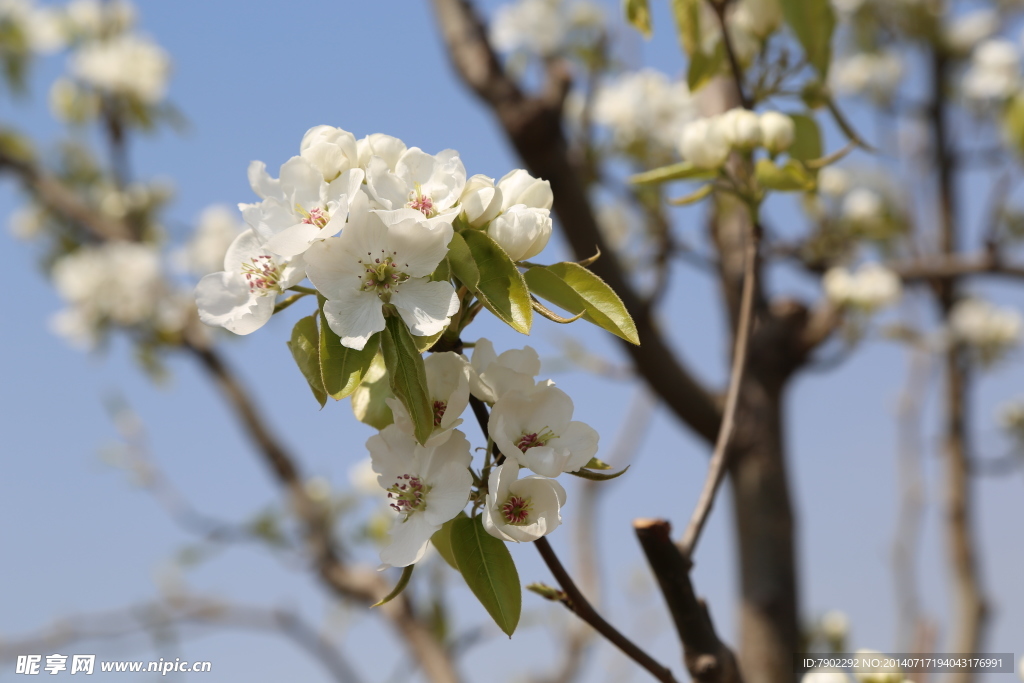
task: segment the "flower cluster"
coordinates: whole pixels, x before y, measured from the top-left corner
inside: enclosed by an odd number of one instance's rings
[[[993,38],[982,43],[973,50],[968,67],[963,76],[961,86],[964,97],[969,103],[979,106],[1002,102],[1013,96],[1021,87],[1020,56],[1017,46],[1009,40],[998,38]]]
[[[594,94],[592,115],[595,123],[608,129],[616,148],[628,151],[642,151],[652,148],[660,150],[672,150],[681,136],[684,126],[698,116],[696,103],[684,81],[673,81],[657,70],[647,68],[636,71],[623,73],[598,85]]]
[[[516,169],[497,181],[479,174],[468,178],[459,154],[451,149],[432,155],[388,135],[376,134],[357,140],[350,132],[328,126],[316,126],[304,134],[298,155],[282,164],[277,179],[270,176],[263,162],[252,162],[247,175],[259,202],[239,205],[247,228],[233,241],[224,258],[223,270],[204,277],[196,288],[201,320],[239,334],[250,334],[268,321],[275,309],[275,298],[307,277],[327,301],[322,309],[330,327],[348,348],[363,349],[370,338],[385,328],[385,306],[392,307],[417,337],[439,334],[461,306],[453,285],[445,279],[436,280],[431,277],[447,255],[457,218],[486,232],[515,262],[535,256],[546,246],[552,230],[550,211],[553,199],[548,182],[533,178],[525,171]]]
[[[503,541],[530,542],[553,531],[561,522],[561,509],[566,501],[566,491],[554,478],[565,472],[575,472],[587,465],[597,452],[599,434],[586,424],[573,420],[573,401],[550,380],[537,381],[541,359],[531,347],[497,353],[489,339],[477,340],[470,360],[454,352],[434,353],[425,360],[426,376],[435,429],[423,445],[416,441],[406,407],[397,399],[388,399],[395,421],[367,441],[372,467],[396,517],[389,542],[380,554],[386,566],[407,566],[421,559],[433,534],[446,522],[457,516],[471,501],[482,510],[484,529]],[[459,427],[471,396],[492,407],[487,425],[490,441],[479,476],[471,471],[472,458],[469,441]],[[520,469],[529,469],[534,473],[520,478]]]
[[[895,303],[901,292],[900,278],[890,270],[877,263],[870,262],[862,265],[854,272],[841,267],[835,267],[829,270],[823,278],[823,284],[827,298],[837,306],[851,307],[867,313],[871,313]]]
[[[508,53],[522,53],[543,58],[549,58],[565,52],[571,43],[573,30],[600,28],[604,23],[603,11],[597,5],[585,0],[578,0],[570,4],[557,0],[518,0],[501,6],[497,11],[491,23],[490,40],[495,49]]]
[[[778,112],[769,111],[759,115],[749,110],[736,108],[716,116],[698,119],[684,126],[679,142],[679,149],[683,158],[697,168],[716,169],[722,166],[732,151],[750,152],[759,147],[763,147],[772,155],[782,153],[793,144],[795,137],[795,126],[791,118]]]
[[[883,50],[878,52],[859,52],[835,61],[831,66],[828,77],[829,83],[837,93],[844,95],[866,96],[875,101],[885,103],[891,100],[904,75],[904,63],[897,53]]]
[[[1006,403],[1000,408],[998,419],[1000,427],[1010,436],[1024,445],[1024,399],[1018,399]]]
[[[969,298],[957,303],[949,314],[948,331],[950,341],[961,344],[976,351],[983,363],[991,363],[1001,358],[1011,349],[1020,344],[1024,327],[1024,320],[1019,311],[1007,308],[1001,308],[981,299]]]

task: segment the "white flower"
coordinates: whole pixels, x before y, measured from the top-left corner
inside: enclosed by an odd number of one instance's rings
[[[846,674],[838,670],[811,670],[802,675],[801,683],[850,683]]]
[[[372,155],[366,164],[366,188],[374,203],[374,208],[391,211],[410,209],[422,214],[419,218],[433,224],[449,223],[461,212],[457,204],[467,180],[465,169],[456,151],[450,149],[431,156],[415,146],[403,152],[392,169],[387,161]]]
[[[28,205],[15,210],[11,215],[9,219],[9,228],[12,235],[18,239],[28,241],[33,239],[41,234],[44,229],[44,215],[40,209],[34,205]]]
[[[1002,406],[999,415],[999,423],[1002,428],[1007,431],[1024,435],[1024,400],[1018,399],[1018,400],[1009,402]]]
[[[1020,88],[1020,56],[1015,44],[1008,40],[998,38],[984,42],[974,50],[969,68],[963,75],[962,88],[965,98],[979,105],[984,105],[993,101],[1000,101],[1013,95]]]
[[[99,112],[101,103],[100,98],[95,91],[84,86],[69,78],[61,77],[54,81],[50,89],[49,102],[51,111],[57,119],[71,123],[79,124],[88,122],[96,118]]]
[[[849,621],[847,615],[841,611],[837,610],[830,610],[823,615],[820,622],[822,631],[825,636],[831,640],[836,641],[841,641],[845,639],[848,633],[849,625]]]
[[[698,119],[687,124],[683,130],[679,145],[682,158],[698,168],[707,169],[716,169],[721,167],[727,159],[730,152],[730,146],[717,118]]]
[[[66,15],[71,31],[79,38],[98,38],[101,34],[110,35],[117,35],[130,28],[135,22],[136,11],[133,5],[125,0],[111,0],[104,2],[100,0],[70,0],[65,9]]]
[[[553,196],[549,181],[534,178],[525,169],[517,169],[508,173],[498,181],[497,186],[501,193],[502,199],[502,210],[506,210],[515,205],[524,205],[530,208],[543,209],[550,209],[553,204]]]
[[[433,415],[434,434],[427,441],[428,446],[436,439],[447,439],[450,431],[462,423],[461,415],[467,406],[470,394],[469,381],[471,372],[469,363],[464,357],[453,352],[431,353],[424,361],[428,395]],[[415,429],[407,410],[402,402],[396,398],[387,398],[386,403],[392,410],[394,417],[394,424],[407,433],[414,434]]]
[[[113,94],[122,94],[135,97],[146,104],[155,105],[165,97],[170,68],[170,59],[163,49],[151,41],[141,36],[124,34],[101,42],[91,42],[82,47],[71,59],[71,72],[77,78],[101,91]]]
[[[721,115],[719,119],[719,125],[726,142],[734,148],[743,151],[749,151],[760,145],[762,138],[762,132],[759,117],[752,111],[741,108],[734,108]]]
[[[946,46],[958,53],[966,53],[973,49],[978,43],[989,38],[998,31],[1000,22],[998,12],[993,8],[981,8],[953,18],[950,23],[943,27],[943,38]]]
[[[466,220],[473,227],[481,227],[495,218],[502,211],[502,191],[496,187],[493,178],[478,174],[471,177],[466,184],[459,202]]]
[[[305,133],[300,144],[300,156],[321,172],[325,181],[330,182],[346,171],[359,165],[359,160],[356,140],[353,134],[340,128],[324,125],[320,125],[311,128]]]
[[[827,297],[835,304],[841,306],[851,306],[869,313],[893,304],[901,295],[901,285],[899,277],[893,272],[877,263],[870,262],[862,265],[854,272],[838,267],[830,269],[823,278],[823,284]]]
[[[313,242],[336,235],[343,227],[351,212],[368,212],[368,200],[360,190],[364,172],[357,168],[345,171],[329,183],[325,181],[322,172],[303,157],[296,155],[280,166],[280,179],[270,177],[263,162],[254,161],[249,164],[248,175],[252,189],[263,201],[251,204],[239,204],[244,220],[265,242],[266,249],[283,257],[292,257],[305,252]]]
[[[759,120],[762,136],[763,145],[771,154],[776,154],[786,150],[791,146],[795,138],[795,125],[790,117],[775,111],[769,111],[761,114]]]
[[[187,244],[174,254],[175,265],[182,270],[200,277],[219,270],[223,267],[224,257],[229,247],[242,231],[244,227],[234,211],[225,206],[216,205],[206,208],[200,215],[195,231]]]
[[[564,49],[570,25],[560,10],[560,0],[518,0],[499,7],[491,23],[490,32],[490,39],[495,49],[501,52],[509,52],[522,51],[542,57],[553,56]]]
[[[650,68],[624,73],[599,85],[593,100],[593,119],[599,125],[609,128],[612,133],[614,144],[624,149],[638,143],[654,145],[662,149],[671,150],[679,139],[686,124],[698,117],[695,103],[684,81],[670,81],[665,74]]]
[[[350,484],[355,491],[361,494],[377,497],[381,495],[381,490],[378,480],[378,475],[373,469],[372,459],[368,456],[363,459],[350,466],[347,473]]]
[[[1019,310],[998,307],[986,301],[978,299],[966,299],[956,303],[949,316],[949,331],[953,340],[974,347],[981,353],[984,360],[990,362],[999,358],[1008,350],[1020,343],[1024,321]]]
[[[262,327],[273,314],[277,295],[305,278],[301,258],[287,260],[268,252],[265,246],[252,229],[240,233],[231,244],[224,256],[223,271],[209,274],[201,279],[195,290],[200,319],[208,325],[223,327],[236,334],[246,335]]]
[[[386,134],[376,133],[367,136],[357,141],[358,166],[365,169],[371,157],[376,156],[383,160],[391,171],[395,171],[398,161],[406,151],[407,147],[402,140]]]
[[[594,429],[582,422],[572,421],[573,403],[570,397],[558,388],[547,384],[541,384],[532,389],[511,391],[502,396],[495,404],[489,419],[488,432],[507,460],[513,460],[543,476],[554,477],[564,472],[574,472],[585,466],[597,452],[599,436]]]
[[[471,359],[470,387],[472,395],[485,402],[492,405],[507,392],[515,390],[527,390],[535,387],[535,378],[540,373],[541,363],[539,356],[533,348],[527,346],[522,349],[510,349],[497,356],[491,341],[482,337],[476,342]]]
[[[782,7],[778,0],[739,0],[730,19],[730,25],[740,29],[763,40],[778,28],[782,20]]]
[[[470,444],[462,433],[455,429],[449,438],[438,444],[422,446],[410,435],[392,424],[370,439],[366,443],[371,455],[373,470],[379,474],[378,483],[387,491],[391,506],[400,516],[392,529],[390,542],[380,553],[384,566],[404,567],[419,561],[425,552],[431,536],[446,522],[458,515],[468,501],[472,485]]]
[[[483,511],[483,526],[489,534],[504,541],[525,542],[533,541],[554,531],[561,523],[560,509],[566,503],[565,489],[555,480],[537,475],[531,475],[518,480],[519,465],[514,461],[508,461],[491,471],[488,481],[488,490]]]
[[[830,69],[828,79],[834,89],[842,95],[867,95],[879,101],[887,101],[891,99],[902,78],[904,70],[902,60],[897,53],[887,51],[879,52],[860,52],[843,59],[835,60]]]
[[[818,190],[823,194],[835,197],[843,196],[850,188],[851,180],[849,172],[841,168],[834,166],[826,166],[820,170],[818,174],[817,185]]]
[[[862,225],[871,225],[883,218],[885,208],[883,199],[878,193],[871,189],[862,187],[855,189],[848,194],[844,200],[841,209],[842,217],[853,224]]]
[[[384,303],[393,304],[414,335],[429,336],[442,331],[450,318],[459,308],[459,299],[453,286],[447,281],[434,282],[427,279],[447,254],[447,248],[454,231],[449,223],[438,223],[431,227],[415,211],[399,212],[390,215],[373,212],[354,212],[341,236],[317,242],[305,254],[307,275],[319,291],[328,299],[323,310],[329,325],[340,337],[343,345],[361,350],[372,335],[385,328]]]
[[[523,261],[539,254],[547,244],[552,232],[552,220],[548,209],[532,208],[522,204],[518,204],[509,208],[491,222],[487,229],[488,235],[497,242],[513,261]]]

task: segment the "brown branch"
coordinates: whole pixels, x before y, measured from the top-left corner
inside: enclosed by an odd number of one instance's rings
[[[604,255],[590,267],[618,294],[635,321],[642,346],[636,347],[623,342],[638,372],[679,419],[709,442],[715,439],[721,417],[716,401],[681,362],[661,331],[654,315],[632,285],[598,228],[584,185],[574,164],[561,126],[562,102],[568,81],[566,71],[556,61],[549,65],[549,84],[544,93],[528,97],[505,72],[487,40],[485,28],[467,0],[433,0],[433,5],[452,64],[465,83],[496,115],[513,145],[532,175],[550,180],[554,197],[554,208],[565,235],[578,258],[590,257],[598,248]]]
[[[746,94],[743,79],[743,71],[738,62],[729,32],[725,15],[729,4],[729,0],[707,0],[718,20],[722,36],[722,41],[734,80],[737,94],[741,105],[744,109],[752,109],[752,104]]]
[[[632,523],[667,604],[684,650],[684,659],[687,669],[695,681],[702,683],[742,683],[743,679],[732,651],[718,638],[705,603],[696,596],[689,575],[690,563],[671,540],[671,529],[667,520],[637,519]]]
[[[1014,278],[1024,278],[1024,265],[1020,265],[1004,263],[995,252],[976,256],[960,256],[951,254],[926,260],[915,259],[911,261],[890,263],[886,266],[894,271],[905,282],[950,280],[972,275],[985,275],[1004,276]]]

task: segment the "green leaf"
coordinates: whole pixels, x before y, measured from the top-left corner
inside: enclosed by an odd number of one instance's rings
[[[635,324],[621,300],[607,284],[589,270],[574,262],[565,262],[546,266],[533,266],[526,271],[525,278],[533,293],[573,314],[584,312],[583,319],[604,329],[633,344],[640,344]]]
[[[607,470],[612,469],[612,466],[606,463],[595,457],[592,457],[588,463],[584,467],[585,469],[598,470]]]
[[[827,75],[831,57],[831,43],[835,22],[835,16],[829,0],[781,0],[785,19],[801,44],[810,63],[822,77]]]
[[[1005,134],[1011,145],[1019,155],[1024,149],[1024,95],[1017,94],[1008,104],[1003,115],[1003,127]]]
[[[481,516],[472,518],[466,517],[456,518],[452,524],[450,538],[453,556],[468,586],[504,633],[510,636],[514,633],[520,617],[522,596],[518,573],[505,543],[487,533],[483,526]]]
[[[391,409],[384,400],[394,397],[382,355],[378,354],[374,358],[370,367],[366,372],[360,385],[352,395],[351,400],[352,409],[356,418],[362,422],[380,430],[393,423],[394,419]]]
[[[712,194],[714,187],[712,184],[707,184],[682,197],[669,199],[668,198],[667,203],[673,206],[686,206],[698,203]]]
[[[451,275],[451,270],[447,258],[441,260],[430,277],[430,281],[446,281],[450,279]]]
[[[532,308],[527,285],[517,266],[498,244],[484,232],[477,230],[467,230],[461,234],[479,272],[479,280],[475,287],[470,287],[489,311],[517,331],[528,335],[532,324]],[[462,284],[469,284],[464,279]]]
[[[648,0],[624,0],[624,9],[627,21],[637,29],[644,37],[649,39],[652,35],[651,18]]]
[[[814,186],[814,179],[802,164],[796,160],[790,159],[781,168],[770,160],[762,158],[756,163],[755,173],[758,183],[762,188],[780,191],[794,191],[811,190]]]
[[[691,55],[687,75],[687,83],[691,92],[695,92],[717,75],[725,61],[725,52],[723,44],[720,40],[710,55],[698,49]]]
[[[319,347],[320,369],[324,389],[327,394],[338,400],[347,397],[357,389],[364,375],[372,363],[380,343],[380,333],[373,335],[367,342],[363,349],[357,350],[342,345],[340,337],[330,328],[321,310],[320,317]]]
[[[569,473],[578,477],[594,481],[606,481],[614,479],[624,474],[630,468],[627,466],[622,470],[615,473],[604,473],[592,471],[584,468],[584,469]]]
[[[628,179],[631,184],[659,184],[671,181],[691,179],[707,179],[715,177],[716,171],[712,170],[694,167],[692,163],[684,161],[633,175]]]
[[[381,348],[392,390],[406,408],[413,422],[416,440],[423,444],[433,431],[433,415],[430,402],[423,359],[407,326],[396,314],[386,317],[386,328],[381,337]]]
[[[671,6],[680,43],[687,55],[692,55],[700,50],[701,41],[700,26],[700,4],[703,0],[671,0]]]
[[[396,586],[389,594],[370,607],[377,607],[386,604],[402,593],[408,584],[415,566],[415,564],[411,564],[404,567],[400,578]]]
[[[421,353],[428,351],[441,337],[444,333],[446,329],[443,329],[439,332],[430,336],[413,336],[416,347]]]
[[[321,408],[325,405],[327,397],[321,376],[320,368],[319,345],[317,325],[317,314],[313,314],[298,321],[293,328],[290,340],[287,345],[302,374],[306,380]]]
[[[794,142],[787,151],[790,158],[804,161],[821,158],[823,153],[822,137],[817,122],[812,116],[797,113],[795,114],[787,114],[794,122],[795,133]]]
[[[431,537],[431,541],[438,552],[450,567],[459,572],[459,567],[454,555],[452,548],[451,537],[452,527],[456,520],[466,518],[465,512],[460,512],[458,516],[447,522]]]
[[[455,232],[449,246],[449,251],[447,259],[452,273],[458,280],[470,290],[475,292],[480,280],[480,271],[466,242],[461,233]]]

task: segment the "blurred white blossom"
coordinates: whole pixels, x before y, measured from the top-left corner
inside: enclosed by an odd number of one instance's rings
[[[834,166],[827,166],[818,172],[817,186],[820,193],[834,197],[840,197],[850,190],[851,180],[849,172],[841,168]]]
[[[683,159],[689,162],[695,167],[705,169],[716,169],[722,166],[728,157],[731,149],[723,130],[718,117],[698,119],[687,124],[683,130],[679,144],[679,149]]]
[[[836,305],[853,307],[869,313],[891,305],[898,299],[901,293],[901,285],[899,277],[893,272],[877,263],[871,262],[861,265],[855,272],[839,267],[831,268],[823,277],[823,284],[827,298]]]
[[[29,51],[40,54],[51,54],[63,48],[66,42],[60,15],[52,8],[34,6],[30,0],[0,0],[0,23],[13,27],[22,34]]]
[[[787,150],[793,143],[795,139],[795,125],[792,118],[776,111],[768,111],[761,114],[759,120],[762,142],[765,148],[770,152],[774,154]]]
[[[174,265],[181,270],[200,277],[223,269],[224,257],[230,245],[245,228],[237,213],[226,206],[217,205],[206,208],[201,214],[195,229],[188,243],[173,254]]]
[[[1017,399],[1006,403],[1000,408],[998,416],[998,421],[1001,428],[1020,440],[1024,441],[1024,399]]]
[[[499,7],[492,20],[490,27],[490,38],[493,45],[500,52],[522,52],[541,57],[549,57],[563,52],[568,46],[570,33],[573,28],[599,28],[604,22],[602,10],[592,3],[582,0],[569,4],[560,0],[517,0]]]
[[[673,148],[686,124],[698,116],[695,103],[685,82],[671,80],[664,74],[654,69],[646,68],[637,71],[624,73],[599,85],[594,97],[593,118],[595,123],[611,130],[614,145],[626,149],[638,144],[650,145],[669,150]]]
[[[152,105],[159,103],[165,97],[170,70],[170,58],[162,48],[143,36],[125,34],[106,40],[87,43],[71,57],[71,71],[74,76],[102,92],[136,97],[144,103]]]
[[[822,633],[829,639],[835,641],[842,641],[847,637],[849,626],[849,621],[847,616],[844,612],[837,610],[830,610],[822,616],[820,623]]]
[[[861,227],[871,227],[884,218],[885,208],[885,203],[881,195],[871,188],[859,187],[847,193],[841,208],[842,219]]]
[[[962,79],[962,91],[965,98],[971,103],[982,106],[991,102],[1003,100],[1013,95],[1020,88],[1020,54],[1015,44],[1006,39],[996,38],[987,41],[978,46],[972,54],[970,64]]]
[[[957,303],[949,314],[948,329],[951,341],[964,344],[977,350],[981,356],[983,362],[992,362],[1003,356],[1006,351],[1020,343],[1024,320],[1020,312],[1014,309],[999,307],[989,302],[975,298],[968,298]]]
[[[994,8],[985,7],[952,18],[943,29],[943,38],[946,46],[955,52],[965,54],[970,52],[978,43],[991,37],[998,31],[1000,21],[998,13]]]
[[[902,59],[893,52],[884,51],[874,53],[862,52],[834,61],[829,71],[829,82],[838,93],[845,95],[864,95],[883,101],[890,100],[902,78],[904,70]]]

